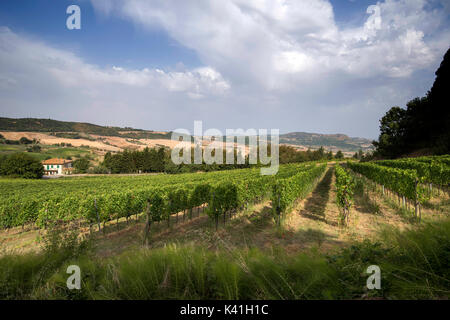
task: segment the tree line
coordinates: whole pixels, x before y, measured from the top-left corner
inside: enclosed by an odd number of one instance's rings
[[[224,149],[223,158],[223,164],[206,164],[204,161],[200,164],[194,164],[194,149],[191,149],[191,164],[174,164],[171,159],[171,150],[165,147],[155,148],[147,148],[141,151],[135,150],[136,151],[127,150],[117,153],[106,152],[103,161],[97,166],[92,166],[90,160],[85,157],[81,157],[73,162],[74,173],[112,174],[125,173],[158,173],[162,172],[171,174],[204,171],[204,172],[213,171],[248,168],[254,166],[262,166],[258,159],[258,164],[250,164],[248,155],[244,157],[244,163],[238,164],[237,160],[238,156],[237,150],[234,150],[234,164],[226,164],[226,152]],[[38,160],[25,154],[18,153],[13,155],[0,157],[0,175],[4,176],[34,178],[41,178],[43,174],[42,163]],[[328,152],[322,147],[317,150],[300,151],[291,146],[281,145],[279,148],[279,160],[281,164],[338,159],[344,159],[343,153],[339,150],[335,155],[330,151]],[[24,144],[29,142],[24,140],[20,143]],[[269,145],[268,150],[272,150]]]
[[[40,161],[29,155],[25,153],[16,153],[9,155],[0,155],[0,176],[18,177],[22,178],[33,179],[38,179],[43,177],[44,171],[43,166]]]
[[[226,152],[224,149],[223,158],[223,164],[206,164],[204,161],[200,164],[194,164],[194,149],[191,149],[191,164],[182,164],[176,165],[171,161],[171,149],[160,147],[162,148],[146,148],[141,151],[131,151],[127,150],[113,154],[109,152],[105,154],[104,159],[100,166],[105,169],[96,168],[95,170],[103,172],[105,170],[111,173],[149,173],[154,172],[177,173],[182,173],[202,171],[211,171],[248,168],[252,166],[262,166],[259,162],[254,165],[250,164],[248,154],[245,158],[245,163],[239,165],[237,162],[238,155],[236,149],[234,152],[234,164],[226,164]],[[331,151],[328,152],[322,147],[317,150],[300,151],[290,146],[281,145],[279,148],[279,156],[280,164],[294,163],[311,161],[340,159],[344,158],[343,152],[339,151],[334,155]]]
[[[163,147],[157,148],[148,148],[148,147],[141,151],[133,151],[125,150],[125,151],[113,154],[110,152],[106,153],[103,162],[100,164],[111,173],[149,173],[154,172],[177,173],[183,173],[201,171],[213,171],[229,169],[248,168],[249,166],[247,157],[245,164],[234,164],[230,165],[224,164],[206,164],[203,160],[203,164],[194,164],[194,151],[192,148],[191,155],[192,159],[191,164],[181,164],[177,165],[172,162],[171,157],[171,150]],[[224,153],[224,160],[226,155]]]
[[[334,155],[331,150],[327,152],[322,146],[318,149],[313,151],[309,149],[306,151],[300,151],[293,147],[284,145],[279,145],[279,154],[280,164],[292,163],[312,161],[328,160],[339,159],[344,159],[344,154],[340,150]]]
[[[380,133],[378,141],[372,142],[376,148],[374,156],[378,158],[395,158],[419,151],[423,150],[424,153],[437,155],[450,153],[450,111],[448,99],[449,95],[448,90],[450,87],[450,48],[445,55],[441,64],[435,74],[436,76],[433,86],[424,97],[419,97],[412,100],[407,103],[405,109],[395,105],[384,115],[380,121]]]
[[[22,137],[18,140],[11,140],[7,139],[2,135],[0,133],[0,144],[17,145],[25,145],[36,144],[39,142],[35,139],[31,140],[25,137]]]

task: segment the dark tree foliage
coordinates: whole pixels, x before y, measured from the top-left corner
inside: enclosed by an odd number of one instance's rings
[[[106,168],[112,173],[140,173],[163,172],[172,174],[202,171],[206,172],[211,171],[246,168],[250,167],[248,155],[245,158],[245,163],[237,164],[238,155],[237,150],[234,150],[234,164],[226,164],[226,151],[224,151],[223,158],[223,164],[206,164],[204,161],[200,164],[195,164],[194,159],[195,151],[191,148],[191,164],[183,164],[177,165],[172,162],[171,157],[171,151],[162,147],[160,148],[147,148],[142,151],[126,151],[114,154],[108,152],[105,156],[101,166]],[[279,158],[281,164],[299,162],[330,159],[330,153],[326,153],[323,147],[315,151],[299,151],[292,147],[281,145],[279,148]],[[258,149],[257,154],[260,154]]]
[[[430,140],[434,141],[434,145],[437,149],[437,153],[449,153],[450,145],[450,110],[449,101],[450,93],[449,95],[450,81],[450,48],[445,55],[443,60],[439,68],[436,72],[436,79],[431,89],[428,94],[428,98],[433,109],[428,115],[430,134]]]
[[[279,145],[279,154],[280,164],[292,163],[301,162],[321,160],[329,160],[333,159],[333,155],[330,150],[327,154],[323,147],[315,151],[308,150],[306,151],[300,151],[293,147],[284,145]]]
[[[33,145],[28,147],[27,147],[26,151],[29,152],[33,152],[37,153],[41,152],[41,146],[37,145]]]
[[[337,159],[343,159],[344,157],[344,155],[340,149],[336,154],[335,157]]]
[[[361,160],[363,158],[364,154],[362,150],[361,149],[353,155],[353,158],[356,159]]]
[[[154,172],[163,172],[165,167],[165,161],[168,156],[164,148],[155,149],[157,148],[146,148],[142,151],[130,151],[126,150],[120,153],[112,154],[109,151],[105,156],[102,165],[111,171],[111,173],[132,173],[143,172],[147,173]]]
[[[22,137],[19,139],[19,143],[22,144],[32,144],[33,142],[33,141],[26,138],[26,137]]]
[[[21,177],[28,179],[39,179],[43,177],[44,171],[43,167],[40,161],[24,153],[18,153],[8,156],[0,157],[0,175],[5,176]]]
[[[357,157],[359,159],[361,159],[364,155],[364,154],[362,150],[361,148],[358,152]]]
[[[90,163],[88,159],[84,158],[79,158],[81,159],[78,159],[73,162],[73,166],[77,174],[78,173],[87,173],[88,170],[90,166]]]
[[[217,164],[208,165],[204,163],[200,164],[194,164],[194,149],[191,150],[192,164],[184,164],[176,165],[171,160],[171,151],[162,147],[160,148],[146,148],[142,151],[126,151],[114,154],[108,152],[105,156],[102,165],[103,166],[110,170],[111,173],[147,173],[156,172],[177,173],[181,173],[201,171],[213,171],[248,167],[248,164],[237,164],[233,165],[221,164]],[[224,164],[226,155],[224,153]]]
[[[416,98],[408,102],[405,109],[398,107],[392,107],[383,117],[380,121],[380,135],[378,141],[372,142],[376,148],[376,156],[382,157],[393,158],[416,151],[420,149],[428,149],[435,154],[443,154],[450,153],[450,113],[449,100],[450,96],[448,92],[450,87],[450,49],[449,49],[436,73],[436,79],[431,89],[424,98]]]
[[[0,175],[5,175],[4,170],[4,166],[6,159],[7,161],[8,156],[3,154],[0,154]]]
[[[381,155],[389,157],[393,157],[398,154],[402,154],[405,149],[403,142],[404,133],[403,132],[404,128],[402,123],[404,120],[406,114],[406,110],[396,106],[391,108],[382,118],[380,121],[380,134],[378,142],[374,142],[377,152]]]
[[[19,141],[17,140],[16,140],[0,139],[0,143],[2,144],[13,145],[19,145]]]

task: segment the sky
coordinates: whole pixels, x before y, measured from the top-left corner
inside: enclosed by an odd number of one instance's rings
[[[434,74],[450,44],[450,0],[387,0],[383,1],[355,0],[133,0],[1,0],[0,5],[0,117],[35,117],[155,130],[193,129],[194,120],[203,120],[203,129],[279,129],[281,133],[299,131],[321,133],[343,133],[354,137],[377,138],[379,131],[379,120],[389,108],[396,105],[404,107],[409,100],[426,94],[433,84]],[[81,12],[81,29],[69,30],[66,25],[68,5],[77,4]]]

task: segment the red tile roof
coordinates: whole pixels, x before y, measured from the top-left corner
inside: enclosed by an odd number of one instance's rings
[[[42,161],[42,164],[47,165],[61,165],[72,162],[71,160],[62,159],[58,158],[52,158],[54,159],[50,159]]]

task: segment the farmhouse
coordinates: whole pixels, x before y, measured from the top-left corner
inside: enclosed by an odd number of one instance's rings
[[[47,175],[58,175],[67,174],[71,173],[73,169],[72,166],[72,161],[70,160],[55,158],[51,159],[45,160],[42,163],[44,167],[44,174]]]

